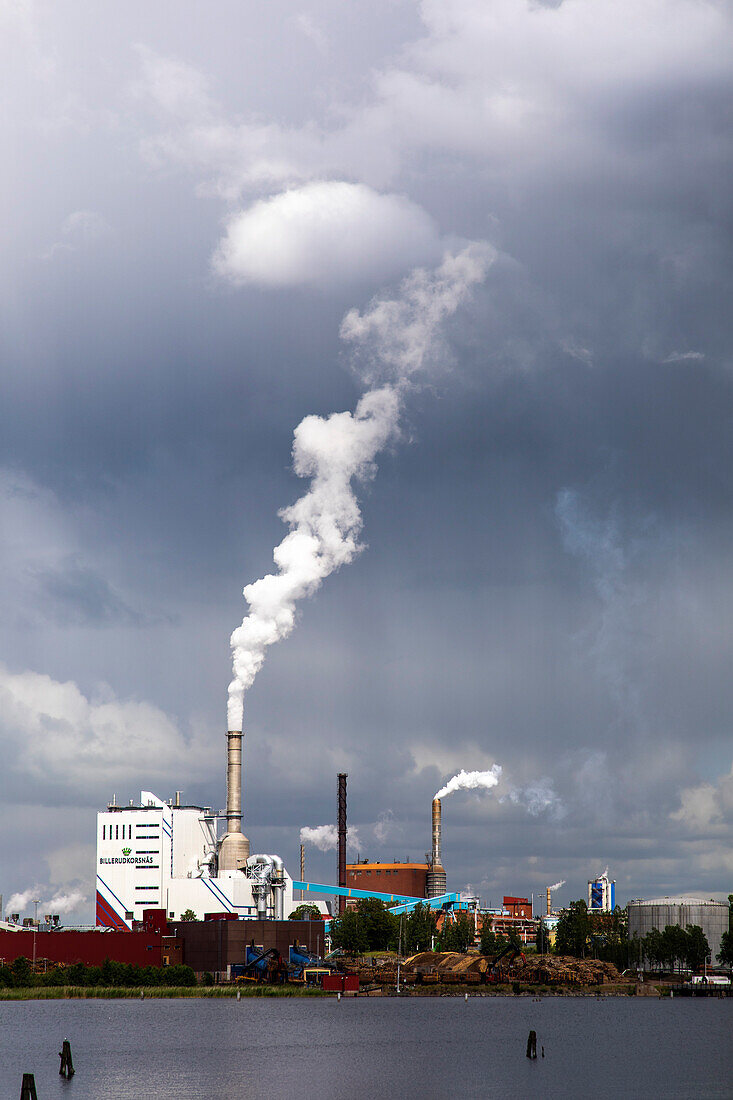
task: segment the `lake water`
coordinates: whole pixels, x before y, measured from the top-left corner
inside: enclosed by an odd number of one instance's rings
[[[153,1000],[0,1002],[0,1097],[18,1100],[23,1071],[35,1072],[38,1100],[234,1100],[240,1098],[422,1098],[507,1096],[660,1098],[733,1097],[733,999],[653,999],[470,998],[336,999]],[[69,1083],[58,1076],[59,1052],[64,1037],[70,1039],[77,1074]],[[547,1057],[531,1062],[524,1057],[528,1030],[534,1029]]]

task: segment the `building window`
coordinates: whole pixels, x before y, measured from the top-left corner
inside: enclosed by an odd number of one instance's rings
[[[115,825],[115,839],[119,839],[119,826],[117,825]]]
[[[105,838],[106,831],[106,827],[107,826],[103,825],[102,839],[104,840]]]

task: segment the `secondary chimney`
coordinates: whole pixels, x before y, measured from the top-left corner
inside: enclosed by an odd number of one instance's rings
[[[432,854],[430,867],[427,874],[427,897],[437,897],[447,892],[447,877],[441,861],[441,799],[435,798],[432,803]]]
[[[219,871],[232,871],[240,869],[251,853],[248,839],[241,832],[242,744],[243,735],[241,731],[229,731],[227,735],[227,803],[226,808],[227,830],[220,844],[218,865]]]
[[[347,831],[347,804],[346,787],[347,773],[338,773],[338,887],[346,888],[346,853]],[[343,913],[346,907],[346,899],[342,894],[338,900],[338,907],[339,915]]]

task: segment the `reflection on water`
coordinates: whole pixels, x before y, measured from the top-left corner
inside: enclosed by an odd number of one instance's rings
[[[543,1097],[733,1097],[733,1000],[689,1000],[474,998],[424,999],[231,1000],[0,1002],[0,1096],[17,1097],[24,1070],[35,1073],[39,1100],[168,1100],[317,1097],[321,1100],[401,1096],[419,1098],[500,1096],[510,1089]],[[69,1084],[58,1076],[59,1052],[64,1037],[70,1038],[77,1074]],[[524,1057],[528,1030],[534,1029],[547,1057],[531,1062]]]

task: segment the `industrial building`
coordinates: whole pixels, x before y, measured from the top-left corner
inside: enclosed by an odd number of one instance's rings
[[[539,922],[533,915],[531,899],[514,896],[503,896],[502,909],[493,909],[479,910],[477,914],[477,932],[488,922],[491,929],[498,935],[507,937],[512,933],[516,934],[524,944],[534,942]]]
[[[427,898],[427,878],[430,864],[425,863],[395,861],[391,863],[371,862],[365,859],[346,866],[346,886],[366,890],[372,889],[382,893],[403,893],[412,897]]]
[[[721,937],[729,928],[729,905],[725,903],[685,896],[679,896],[643,900],[639,899],[631,900],[628,904],[628,933],[630,938],[642,938],[655,929],[662,931],[667,925],[685,927],[689,925],[696,925],[702,928],[709,944],[713,965],[717,961],[716,957],[720,950]]]
[[[607,869],[597,879],[588,881],[588,909],[592,911],[612,912],[615,907],[615,880],[609,880]]]
[[[287,960],[292,944],[298,943],[312,954],[320,956],[325,952],[325,928],[322,920],[301,921],[277,920],[240,920],[230,914],[218,914],[199,922],[177,922],[171,925],[180,948],[181,962],[189,966],[198,974],[209,972],[218,979],[229,979],[232,965],[244,962],[246,945],[253,944],[265,951],[275,948]]]
[[[150,911],[140,915],[142,919],[135,931],[117,931],[105,928],[68,930],[57,928],[51,930],[47,927],[33,930],[19,926],[13,930],[0,930],[0,962],[8,965],[20,957],[35,961],[38,968],[44,969],[48,966],[82,964],[89,966],[100,966],[107,959],[137,966],[162,966],[175,965],[182,962],[181,944],[166,926],[164,913]],[[14,927],[6,924],[5,929]]]
[[[140,802],[118,807],[115,800],[97,817],[97,841],[96,924],[123,931],[130,930],[146,908],[163,909],[169,921],[177,920],[189,909],[200,919],[208,912],[225,912],[244,917],[282,920],[293,904],[292,881],[278,855],[250,854],[249,842],[241,830],[242,732],[230,731],[227,736],[227,829],[221,840],[217,835],[217,816],[209,808],[181,804],[179,795],[167,802],[148,791],[141,792]]]

